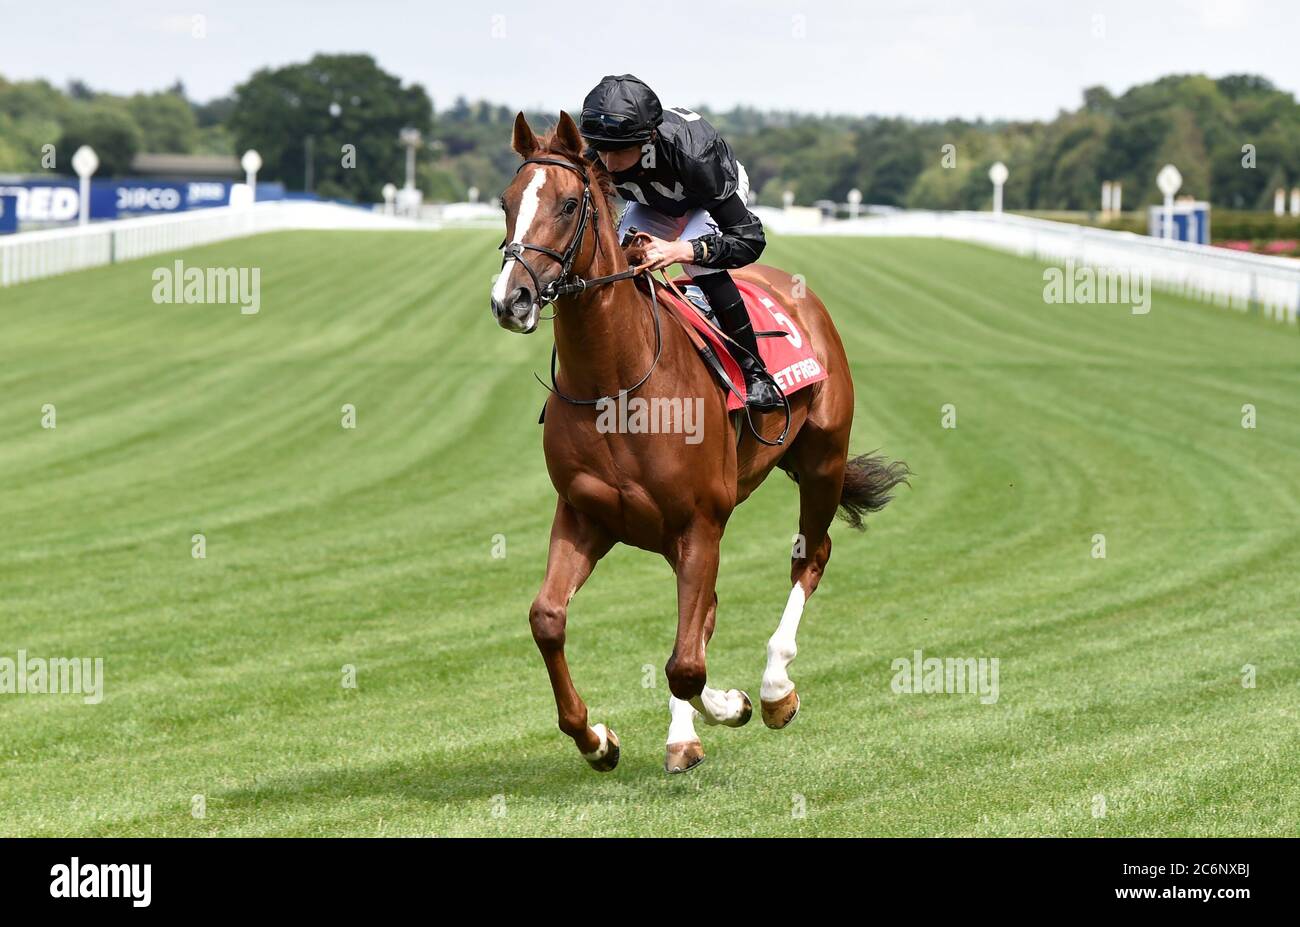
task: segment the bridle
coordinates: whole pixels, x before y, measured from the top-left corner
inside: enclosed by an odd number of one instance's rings
[[[516,173],[529,164],[541,164],[561,167],[577,174],[584,183],[578,221],[571,240],[563,253],[545,246],[524,242],[507,243],[504,239],[499,247],[503,251],[502,268],[509,259],[517,260],[533,281],[540,307],[554,302],[557,298],[582,292],[589,288],[632,278],[637,272],[633,269],[597,278],[583,278],[573,273],[573,264],[583,244],[585,234],[589,225],[595,226],[600,214],[592,195],[590,177],[584,168],[564,160],[551,158],[528,158],[523,160]],[[561,269],[560,276],[544,287],[536,270],[524,256],[524,251],[534,251],[559,263]],[[596,253],[600,254],[600,238],[596,237]]]
[[[583,278],[573,272],[573,264],[582,247],[586,230],[598,222],[599,212],[592,195],[590,176],[584,168],[564,160],[549,158],[526,158],[515,173],[530,164],[558,166],[578,174],[583,183],[583,192],[579,210],[579,218],[572,238],[563,253],[548,247],[520,241],[507,244],[504,239],[500,247],[503,251],[502,269],[510,258],[518,261],[533,281],[540,307],[552,303],[560,297],[580,293],[589,289],[632,278],[639,274],[635,268],[594,278]],[[617,394],[631,394],[647,381],[659,363],[663,346],[659,308],[653,277],[647,274],[655,336],[655,353],[649,369],[634,385],[620,390]],[[614,401],[614,396],[583,399],[571,397],[559,389],[557,377],[557,346],[553,344],[550,365],[551,385],[543,384],[560,398],[572,404],[593,406]],[[561,274],[551,283],[543,286],[536,270],[524,256],[524,251],[534,251],[560,263]],[[596,235],[596,255],[600,254],[600,237]]]

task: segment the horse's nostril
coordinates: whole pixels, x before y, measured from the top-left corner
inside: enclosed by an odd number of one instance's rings
[[[527,287],[522,286],[515,289],[508,301],[508,305],[519,307],[517,306],[531,307],[533,300],[531,292]]]

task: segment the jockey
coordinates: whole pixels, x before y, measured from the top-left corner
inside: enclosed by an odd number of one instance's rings
[[[783,398],[760,358],[755,335],[738,289],[727,270],[755,262],[766,246],[761,221],[747,209],[748,177],[727,143],[701,115],[679,108],[663,110],[656,94],[635,76],[607,76],[585,97],[579,129],[611,174],[620,197],[630,202],[619,223],[620,238],[632,227],[651,236],[644,255],[650,271],[678,263],[705,294],[726,333],[743,349],[736,359],[744,372],[750,408],[765,410],[781,407]]]

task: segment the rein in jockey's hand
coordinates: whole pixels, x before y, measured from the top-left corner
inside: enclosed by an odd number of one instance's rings
[[[633,246],[640,249],[643,262],[635,267],[637,273],[663,269],[677,263],[690,263],[694,258],[694,248],[690,241],[668,241],[657,238],[641,231],[633,239]]]

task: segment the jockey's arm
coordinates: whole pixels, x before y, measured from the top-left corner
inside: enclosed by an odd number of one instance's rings
[[[734,193],[709,208],[708,212],[718,227],[718,231],[690,240],[694,251],[691,263],[700,267],[723,269],[739,268],[757,261],[766,243],[761,221],[749,211],[739,194]]]

